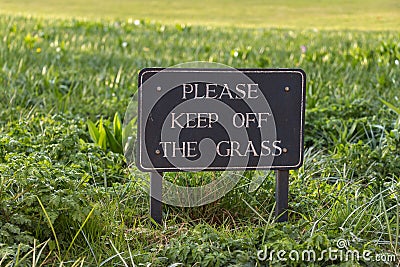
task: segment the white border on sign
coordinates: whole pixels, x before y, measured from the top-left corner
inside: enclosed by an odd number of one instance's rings
[[[302,78],[301,98],[301,102],[300,125],[300,148],[302,147],[303,141],[303,127],[304,109],[305,87],[305,80],[304,73],[299,70],[288,70],[284,69],[270,70],[236,70],[238,69],[230,70],[204,70],[198,69],[193,71],[185,69],[162,69],[162,71],[169,72],[184,72],[188,73],[193,72],[201,72],[205,73],[209,72],[213,73],[218,72],[230,72],[239,71],[243,73],[293,73],[300,74]],[[292,169],[297,169],[302,165],[303,157],[302,153],[304,149],[300,149],[299,161],[296,165],[286,166],[260,166],[258,165],[254,167],[230,167],[226,169],[219,167],[196,167],[184,168],[187,170],[198,170],[207,171],[218,170],[222,171],[237,170],[264,170],[285,168]],[[143,142],[141,142],[142,132],[142,126],[143,120],[140,120],[140,124],[138,129],[139,151],[139,163],[140,167],[144,170],[153,171],[165,171],[170,170],[175,171],[178,169],[175,167],[151,168],[142,166],[142,150]],[[142,107],[142,92],[143,78],[144,74],[149,73],[157,73],[161,71],[157,70],[149,70],[140,73],[141,84],[142,85],[138,87],[139,91],[139,110],[143,110]]]

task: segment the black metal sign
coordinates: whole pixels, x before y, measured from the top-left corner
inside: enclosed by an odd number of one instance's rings
[[[305,98],[305,73],[298,69],[171,69],[150,68],[141,70],[139,77],[138,106],[139,110],[138,123],[138,143],[136,165],[140,170],[154,172],[177,171],[268,169],[282,170],[295,169],[302,165],[303,157],[303,137]]]
[[[288,209],[289,170],[299,168],[303,161],[303,136],[305,101],[305,73],[299,69],[220,69],[148,68],[140,71],[138,86],[138,131],[135,163],[140,170],[150,172],[150,212],[153,219],[158,223],[162,222],[163,172],[168,171],[235,170],[262,169],[276,169],[276,221],[281,222],[288,220]]]

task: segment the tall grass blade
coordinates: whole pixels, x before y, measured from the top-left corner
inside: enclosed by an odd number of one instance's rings
[[[83,228],[93,213],[95,209],[95,208],[94,206],[87,216],[85,220],[82,224],[79,229],[75,235],[68,248],[65,254],[65,256],[67,256],[75,241],[78,236],[81,232]]]
[[[388,232],[387,233],[389,237],[390,246],[394,249],[394,244],[392,234],[391,225],[388,214],[386,207],[385,201],[384,200],[382,196],[381,197],[381,204],[383,208],[384,216],[387,229]]]
[[[95,261],[97,266],[99,265],[98,262],[96,255],[94,252],[94,251],[89,241],[86,236],[86,235],[82,229],[82,234],[85,240],[85,241],[87,244],[93,257]]]
[[[255,209],[244,199],[241,200],[257,215],[264,223],[268,224],[268,221],[264,218],[262,216],[259,212]]]
[[[0,261],[0,266],[4,266],[2,265],[6,258],[7,258],[8,254],[6,253],[5,253]]]
[[[112,241],[111,240],[110,238],[110,243],[112,246],[114,250],[117,254],[116,255],[120,258],[124,265],[124,266],[129,267],[129,266],[124,259],[121,254],[114,245]],[[135,267],[134,265],[133,267]]]
[[[400,108],[397,107],[390,103],[386,101],[381,98],[379,98],[381,102],[387,106],[389,108],[395,112],[399,115],[400,115]]]
[[[52,223],[50,218],[47,212],[38,196],[36,196],[37,199],[44,213],[52,232],[55,239],[56,244],[57,248],[58,254],[59,259],[61,259],[61,252],[57,236],[55,232],[55,230]]]

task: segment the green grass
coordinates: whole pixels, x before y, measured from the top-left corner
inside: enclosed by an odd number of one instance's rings
[[[170,1],[151,0],[147,1],[127,0],[112,1],[100,0],[87,0],[83,5],[81,0],[64,1],[44,0],[20,0],[16,1],[0,0],[0,13],[11,13],[32,14],[40,16],[64,17],[75,16],[97,20],[101,18],[122,19],[148,19],[170,24],[181,23],[189,23],[195,25],[225,25],[251,27],[276,27],[308,29],[314,28],[323,29],[350,29],[373,30],[395,30],[400,28],[400,3],[395,0],[376,1],[372,0],[355,0],[351,1],[341,0],[333,2],[325,0],[321,1],[310,0],[268,1],[261,0],[239,1],[230,0],[216,1],[212,0],[200,1],[188,1],[184,0]]]
[[[150,263],[154,266],[167,266],[179,262],[189,266],[258,266],[257,249],[291,250],[335,248],[336,241],[340,238],[349,240],[352,248],[375,253],[399,253],[400,133],[399,115],[395,112],[399,106],[400,52],[399,31],[312,30],[194,26],[154,23],[142,20],[139,25],[124,19],[113,21],[90,21],[1,15],[0,20],[1,41],[0,46],[0,183],[0,266],[41,266],[129,266]],[[305,140],[306,151],[304,167],[291,172],[289,203],[289,223],[279,224],[273,222],[274,198],[274,176],[270,174],[257,190],[250,192],[249,186],[256,173],[248,172],[235,188],[220,200],[202,207],[190,208],[165,207],[164,226],[154,226],[148,215],[148,196],[141,188],[138,171],[128,172],[124,156],[94,144],[87,125],[87,119],[112,124],[115,113],[123,114],[137,86],[137,72],[144,67],[167,66],[194,60],[220,62],[237,68],[254,67],[266,68],[293,67],[305,69],[307,76],[307,88]],[[314,266],[336,266],[345,262],[331,261],[325,258]],[[352,266],[376,266],[380,264],[360,261],[348,264]],[[309,262],[289,261],[288,266],[307,266]],[[383,104],[382,100],[392,103],[389,107]],[[277,261],[267,263],[279,267]]]

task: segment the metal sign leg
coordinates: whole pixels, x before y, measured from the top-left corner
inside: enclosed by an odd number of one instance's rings
[[[277,222],[287,222],[288,220],[288,214],[287,210],[288,206],[288,201],[289,179],[289,171],[287,170],[277,170],[276,173],[276,190],[275,194],[276,202],[276,208],[275,213]]]
[[[163,223],[162,222],[162,180],[163,174],[160,172],[151,172],[150,175],[150,214],[153,219],[159,224]]]

